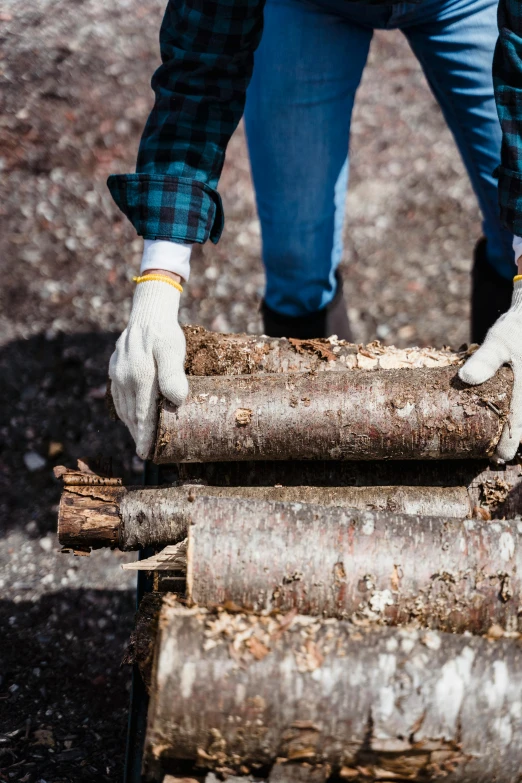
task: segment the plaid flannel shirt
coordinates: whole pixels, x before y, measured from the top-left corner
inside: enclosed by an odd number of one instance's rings
[[[264,0],[169,0],[160,32],[161,65],[152,77],[155,103],[142,135],[135,174],[111,175],[107,184],[115,201],[141,235],[150,239],[167,239],[185,242],[219,241],[224,221],[221,200],[216,188],[222,169],[227,145],[243,114],[246,92],[253,68],[253,56],[262,35]]]
[[[221,199],[216,189],[229,140],[243,114],[246,91],[253,70],[253,54],[262,36],[264,0],[169,0],[160,32],[161,65],[152,78],[155,103],[142,135],[135,174],[111,175],[107,184],[116,203],[133,224],[138,234],[150,239],[165,239],[187,242],[219,241],[224,221]],[[494,60],[494,76],[497,105],[503,132],[502,158],[498,171],[502,222],[515,234],[522,235],[522,0],[499,0],[499,37]],[[380,4],[384,0],[363,0]]]
[[[500,209],[503,224],[516,235],[522,236],[522,0],[500,0],[498,13],[499,37],[495,53],[493,70],[497,108],[503,132],[501,164],[498,168]]]

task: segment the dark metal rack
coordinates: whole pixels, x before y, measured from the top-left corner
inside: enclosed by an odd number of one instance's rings
[[[148,700],[148,694],[136,663],[133,668],[131,688],[124,775],[124,783],[142,783],[143,778],[141,772],[147,720]],[[153,576],[145,571],[138,571],[137,582],[136,607],[138,609],[143,596],[153,590]],[[148,461],[144,467],[143,482],[144,486],[154,486],[160,484],[160,471],[159,467]],[[139,560],[144,559],[154,554],[152,547],[139,551]]]

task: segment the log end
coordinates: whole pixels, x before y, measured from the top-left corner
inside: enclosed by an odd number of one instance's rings
[[[124,489],[119,487],[66,486],[61,496],[58,515],[58,535],[59,541],[63,546],[75,549],[93,549],[105,547],[117,547],[119,539],[120,523],[119,506]]]

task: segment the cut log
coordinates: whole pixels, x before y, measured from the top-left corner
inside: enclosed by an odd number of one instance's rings
[[[302,463],[296,467],[291,463],[245,463],[245,471],[232,470],[237,465],[223,464],[223,471],[218,464],[210,464],[208,472],[197,472],[198,480],[203,476],[225,483],[221,486],[138,487],[66,485],[61,498],[58,523],[58,535],[62,545],[76,549],[118,546],[126,551],[150,546],[162,547],[177,543],[186,536],[191,500],[200,494],[216,496],[292,502],[307,502],[325,505],[462,519],[470,514],[471,508],[483,518],[512,517],[522,511],[522,469],[516,464],[499,471],[471,462],[455,462],[455,471],[450,470],[453,463],[359,463],[319,463]],[[432,486],[348,486],[358,481],[399,481],[432,481]],[[289,486],[266,486],[259,482],[274,482],[278,479],[289,482]],[[315,486],[299,486],[298,481],[315,482]],[[340,486],[323,486],[331,480]],[[233,486],[236,481],[244,481],[245,486]]]
[[[183,326],[186,340],[186,353],[185,370],[188,376],[235,376],[239,375],[356,370],[367,370],[459,366],[471,353],[467,351],[454,352],[447,348],[440,349],[412,347],[403,349],[392,346],[381,346],[378,340],[365,346],[352,344],[334,337],[303,340],[241,334],[226,334],[207,331],[202,326]],[[111,382],[108,378],[106,400],[112,418],[118,419],[111,393]]]
[[[375,509],[415,514],[460,518],[471,515],[470,499],[465,487],[301,487],[209,487],[201,485],[174,487],[114,487],[106,488],[67,485],[63,491],[59,509],[58,528],[59,541],[64,547],[83,548],[118,547],[124,551],[141,549],[149,546],[162,547],[179,542],[186,536],[191,517],[191,501],[200,494],[211,496],[297,502],[312,502],[326,506],[339,506],[371,510]]]
[[[309,505],[206,497],[200,497],[193,503],[192,523],[188,531],[187,564],[187,596],[189,601],[208,607],[233,604],[257,612],[296,610],[303,614],[353,619],[365,623],[407,624],[411,622],[446,631],[484,633],[495,623],[510,631],[522,631],[522,523],[515,521],[454,520],[420,516],[406,516]]]
[[[118,546],[120,528],[121,524],[120,505],[126,493],[126,489],[121,486],[109,486],[86,484],[73,485],[66,483],[61,495],[58,518],[58,535],[60,543],[65,547],[71,547],[75,549],[84,549],[108,547],[114,548]]]
[[[266,617],[182,608],[171,602],[164,603],[160,619],[145,750],[145,766],[170,759],[188,760],[217,771],[269,765],[284,759],[330,764],[334,774],[366,780],[431,780],[450,773],[453,783],[519,783],[522,764],[522,733],[519,726],[522,707],[522,650],[517,640],[490,640],[427,631],[356,628],[347,621],[323,620],[291,614]]]
[[[185,369],[188,376],[247,375],[251,374],[312,371],[316,372],[349,369],[377,369],[437,367],[461,364],[469,354],[465,351],[455,352],[448,349],[421,348],[415,347],[398,349],[393,346],[381,346],[377,340],[365,346],[352,344],[335,338],[303,340],[241,334],[225,334],[208,331],[199,326],[184,326],[183,330],[185,334],[187,347]]]
[[[509,409],[513,371],[505,366],[493,379],[478,387],[465,386],[458,378],[453,367],[428,369],[386,370],[375,372],[304,373],[234,377],[192,378],[189,396],[179,409],[165,401],[161,406],[154,459],[156,463],[261,460],[459,459],[479,459],[493,454]]]
[[[383,509],[379,500],[381,487],[401,487],[446,488],[466,487],[472,508],[477,508],[493,518],[510,518],[522,512],[522,468],[519,464],[498,466],[488,464],[487,460],[449,460],[445,461],[376,461],[352,462],[330,461],[289,461],[198,463],[180,463],[176,475],[183,484],[195,483],[218,486],[240,486],[249,487],[281,485],[285,487],[294,487],[302,485],[317,487],[359,487],[376,489],[376,493],[370,502],[372,508]],[[433,507],[420,513],[439,516],[440,512]],[[387,510],[409,513],[405,507],[398,506]],[[448,511],[448,516],[454,515]]]

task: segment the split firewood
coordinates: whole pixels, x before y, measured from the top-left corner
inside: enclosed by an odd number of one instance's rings
[[[235,605],[256,612],[297,610],[302,614],[352,619],[363,624],[378,623],[401,625],[414,622],[419,625],[454,632],[485,633],[494,623],[509,631],[522,632],[522,525],[516,521],[455,520],[421,516],[407,516],[310,505],[208,497],[202,496],[194,500],[187,541],[161,556],[159,568],[185,571],[188,602],[210,607]],[[138,565],[154,571],[158,555]]]
[[[386,370],[370,372],[303,373],[233,377],[193,377],[187,400],[178,408],[164,401],[160,409],[157,439],[153,458],[156,463],[259,460],[310,460],[431,459],[484,458],[493,454],[508,414],[512,382],[512,370],[504,366],[493,379],[477,387],[466,386],[459,380],[453,367],[428,369]]]
[[[142,560],[126,563],[121,566],[123,570],[166,571],[180,571],[186,574],[187,556],[187,540],[185,539],[177,544],[167,546],[159,552]]]
[[[247,769],[286,760],[331,765],[332,771],[345,779],[426,781],[448,776],[456,783],[518,783],[522,761],[522,733],[519,728],[522,705],[522,655],[518,639],[496,640],[409,629],[361,629],[346,621],[305,617],[292,613],[261,617],[247,614],[209,613],[199,608],[185,609],[167,598],[161,611],[145,748],[145,767],[179,758],[216,771]]]

